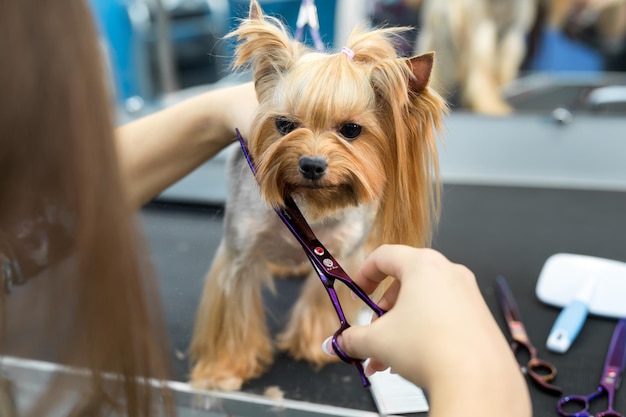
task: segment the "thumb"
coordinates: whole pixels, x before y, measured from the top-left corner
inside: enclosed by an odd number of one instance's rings
[[[374,335],[375,329],[374,323],[363,326],[352,326],[342,332],[338,339],[339,344],[346,354],[354,358],[366,359],[369,358],[378,358],[380,349],[377,337]]]

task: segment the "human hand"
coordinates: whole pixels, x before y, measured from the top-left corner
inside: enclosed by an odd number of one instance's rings
[[[428,381],[432,360],[447,360],[441,357],[447,348],[457,349],[458,338],[453,331],[457,326],[462,333],[466,327],[459,319],[469,314],[476,316],[474,321],[481,322],[491,318],[475,284],[473,274],[464,266],[451,263],[441,254],[432,250],[416,249],[398,245],[386,245],[379,248],[370,255],[354,278],[356,283],[367,293],[372,293],[388,275],[396,278],[378,302],[379,306],[388,312],[368,326],[362,327],[355,326],[342,333],[341,345],[350,356],[364,358],[372,358],[367,369],[368,374],[391,367],[393,371],[415,378],[415,383],[422,386]]]
[[[388,368],[429,391],[431,399],[431,410],[450,412],[456,404],[450,404],[450,398],[458,398],[459,411],[469,412],[472,402],[479,401],[485,393],[490,392],[490,405],[508,415],[518,406],[523,416],[530,410],[527,389],[518,365],[509,346],[484,301],[471,271],[465,267],[451,262],[438,252],[428,249],[417,249],[400,245],[385,245],[372,252],[353,279],[367,293],[372,293],[388,275],[396,278],[379,301],[379,306],[389,311],[366,326],[353,326],[344,331],[338,341],[348,355],[359,358],[370,358],[367,373]],[[495,401],[491,391],[506,389]]]
[[[221,118],[225,129],[228,133],[228,138],[234,140],[235,136],[234,131],[238,128],[244,138],[248,137],[253,118],[258,108],[258,103],[253,82],[247,82],[245,83],[228,87],[213,91],[213,95],[211,99],[215,105],[215,111]]]

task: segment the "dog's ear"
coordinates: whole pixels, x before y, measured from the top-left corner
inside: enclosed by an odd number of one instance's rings
[[[263,20],[263,14],[261,9],[257,1],[258,0],[251,0],[249,14],[249,19],[252,20]]]
[[[424,54],[407,59],[407,63],[414,76],[409,79],[409,89],[414,92],[420,94],[429,84],[434,62],[435,52],[429,52]]]
[[[275,18],[264,16],[257,0],[252,0],[250,4],[249,18],[244,20],[237,29],[226,36],[227,38],[236,37],[239,42],[236,52],[235,69],[247,66],[253,71],[258,100],[262,101],[265,96],[271,92],[277,80],[292,67],[294,63],[303,52],[303,46],[291,38],[283,24]]]

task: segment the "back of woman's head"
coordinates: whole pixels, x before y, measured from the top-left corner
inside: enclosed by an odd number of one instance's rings
[[[133,224],[131,211],[123,195],[116,158],[111,107],[99,45],[89,9],[82,0],[19,0],[0,2],[0,53],[2,57],[0,74],[0,354],[42,359],[93,370],[93,376],[74,396],[81,399],[71,414],[99,415],[112,407],[131,415],[150,415],[150,389],[134,382],[137,376],[161,378],[166,376],[164,353],[168,347],[160,318],[157,293],[143,247]],[[53,390],[61,384],[53,384],[32,415],[41,415],[53,408],[50,402],[63,397]],[[119,383],[107,384],[100,373],[111,373]]]

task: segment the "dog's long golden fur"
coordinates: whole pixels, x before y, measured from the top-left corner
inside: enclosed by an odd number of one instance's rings
[[[428,244],[438,210],[439,198],[436,136],[447,108],[441,97],[428,86],[435,56],[429,53],[408,59],[397,57],[394,41],[402,29],[354,30],[346,46],[352,52],[331,54],[311,51],[293,40],[278,21],[263,16],[256,0],[252,0],[250,16],[230,35],[239,39],[236,66],[252,68],[259,105],[248,140],[249,148],[257,169],[257,184],[240,152],[234,153],[229,163],[229,194],[226,205],[224,236],[208,276],[198,313],[191,349],[194,366],[191,377],[193,385],[207,388],[238,389],[244,382],[261,374],[272,361],[273,346],[265,321],[261,299],[261,285],[271,283],[268,265],[292,268],[307,262],[302,249],[270,207],[282,205],[287,192],[293,197],[317,236],[350,275],[356,272],[371,246],[383,243],[401,243],[417,246]],[[283,333],[279,335],[277,347],[294,357],[319,365],[334,360],[322,353],[319,345],[338,328],[337,317],[317,276],[311,269]],[[352,299],[344,286],[339,285],[338,292],[346,316],[352,321],[362,304]],[[319,175],[313,173],[311,162],[318,164]]]

